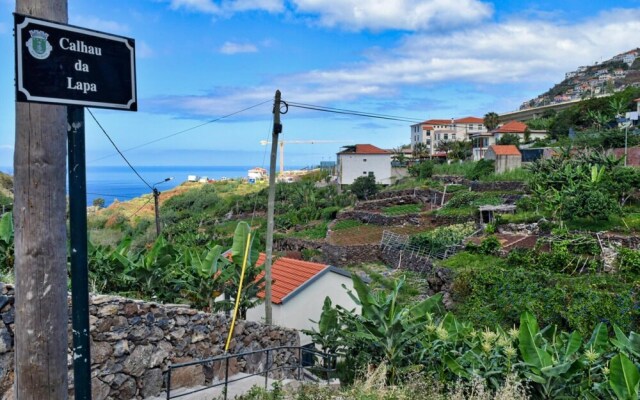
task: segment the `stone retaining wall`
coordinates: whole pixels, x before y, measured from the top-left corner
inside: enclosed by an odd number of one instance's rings
[[[526,183],[518,181],[507,181],[485,182],[474,181],[470,183],[471,191],[485,192],[486,191],[510,191],[525,192],[529,189]]]
[[[108,399],[119,400],[138,399],[157,395],[165,389],[168,365],[217,356],[223,353],[229,323],[225,314],[209,314],[180,305],[166,305],[112,296],[92,296],[90,310],[92,377],[92,398],[100,400]],[[300,346],[298,331],[247,321],[239,321],[236,326],[229,353],[236,354],[266,348],[282,346]],[[13,380],[13,343],[14,329],[13,286],[0,283],[0,314],[2,318],[0,325],[0,398],[11,399],[10,390]],[[199,365],[175,370],[172,374],[172,388],[201,385],[224,377],[224,365],[219,362],[205,366]],[[263,370],[266,359],[264,353],[250,356],[230,359],[229,366],[230,374],[241,372],[253,373]],[[285,350],[270,358],[270,367],[274,361],[277,366],[294,367],[298,360],[293,351]],[[72,352],[70,347],[68,359],[70,393],[73,393],[73,377]],[[284,376],[293,376],[294,369],[285,370]],[[69,327],[69,344],[73,338]]]
[[[274,248],[278,251],[300,252],[305,249],[311,249],[321,251],[320,262],[340,267],[370,262],[379,262],[381,261],[379,244],[368,244],[345,246],[331,244],[323,241],[316,241],[297,238],[282,238],[274,241]]]
[[[407,224],[420,225],[420,218],[418,214],[412,214],[392,216],[388,216],[380,213],[363,210],[350,210],[339,212],[335,220],[343,220],[347,219],[360,221],[367,224],[371,224],[381,226],[394,226]]]
[[[428,295],[432,295],[443,292],[443,302],[446,309],[449,310],[453,308],[453,302],[451,298],[451,288],[453,281],[453,273],[450,269],[435,267],[431,261],[424,257],[417,256],[402,250],[387,247],[380,252],[381,258],[387,265],[393,268],[407,270],[417,272],[424,275],[429,285]]]

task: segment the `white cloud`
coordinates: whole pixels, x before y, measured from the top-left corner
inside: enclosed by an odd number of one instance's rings
[[[259,10],[274,13],[280,12],[284,10],[284,5],[282,0],[224,0],[220,1],[206,0],[170,0],[171,8],[176,9],[185,9],[190,11],[207,13],[215,15],[228,16],[238,12],[255,11]]]
[[[428,30],[433,28],[465,25],[471,23],[475,25],[492,15],[493,11],[491,5],[477,0],[456,0],[455,3],[449,0],[331,0],[291,0],[296,11],[317,16],[321,25],[332,27],[339,27],[349,30],[361,30],[365,29],[376,30],[406,30],[411,31]]]
[[[255,45],[248,43],[244,43],[226,42],[219,48],[220,53],[231,55],[241,53],[254,53],[258,51],[258,49]]]
[[[328,104],[359,100],[404,99],[408,94],[423,90],[423,96],[428,97],[430,87],[449,85],[485,85],[485,91],[499,98],[507,96],[518,98],[518,86],[546,84],[550,86],[563,78],[565,72],[573,70],[579,66],[610,58],[618,53],[637,47],[640,34],[640,9],[620,9],[596,15],[591,19],[572,24],[555,21],[510,20],[499,23],[478,24],[471,28],[450,33],[430,34],[425,32],[408,36],[394,48],[384,51],[366,52],[360,61],[334,69],[316,70],[272,78],[270,84],[243,88],[222,88],[208,95],[174,98],[163,103],[163,108],[182,114],[209,116],[217,115],[271,98],[275,89],[280,88],[285,99],[314,104]],[[514,92],[504,93],[505,84],[516,84]]]
[[[14,146],[13,145],[5,144],[0,144],[0,150],[9,150],[13,151],[14,150]]]
[[[121,35],[129,32],[130,28],[126,25],[118,22],[104,19],[93,16],[81,15],[72,15],[70,18],[70,24],[76,25],[99,31],[115,34]]]
[[[478,0],[457,0],[454,6],[450,0],[223,0],[219,1],[209,0],[170,0],[172,9],[181,9],[221,16],[229,16],[235,13],[250,11],[264,11],[272,13],[281,13],[289,9],[303,17],[310,17],[312,23],[330,27],[337,27],[347,30],[403,30],[412,31],[463,25],[471,23],[476,24],[492,15],[493,9],[491,5]]]

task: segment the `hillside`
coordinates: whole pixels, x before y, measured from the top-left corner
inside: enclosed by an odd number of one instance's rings
[[[640,87],[640,47],[632,50],[619,54],[605,61],[587,66],[580,66],[576,70],[565,73],[565,79],[537,97],[524,102],[519,109],[532,108],[555,103],[559,103],[619,92],[629,87]]]
[[[0,172],[0,206],[5,205],[5,206],[13,203],[13,180],[12,176],[5,174]]]

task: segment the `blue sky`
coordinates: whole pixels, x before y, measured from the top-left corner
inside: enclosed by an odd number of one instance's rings
[[[94,109],[96,116],[122,149],[130,148],[268,100],[280,89],[285,100],[421,119],[458,117],[515,110],[521,102],[541,93],[564,78],[564,73],[640,45],[640,0],[598,1],[356,0],[69,0],[69,23],[135,38],[136,42],[139,112],[133,113]],[[250,111],[125,153],[134,165],[263,165],[264,148],[259,142],[269,137],[272,105],[265,104]],[[292,108],[283,118],[285,140],[331,140],[325,144],[293,144],[286,147],[285,164],[304,165],[334,158],[341,145],[367,142],[387,149],[409,142],[408,123],[340,116]],[[15,1],[0,0],[0,137],[0,170],[12,164],[15,128],[12,17]],[[87,160],[90,165],[122,165],[109,143],[87,114]]]

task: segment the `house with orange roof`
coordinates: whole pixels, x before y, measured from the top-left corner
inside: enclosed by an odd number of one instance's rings
[[[358,177],[374,175],[377,183],[387,185],[393,183],[392,167],[391,163],[393,153],[388,150],[382,149],[370,144],[355,144],[357,145],[344,146],[342,151],[337,153],[337,165],[338,183],[342,185],[348,184],[352,184]]]
[[[469,116],[457,119],[430,119],[417,124],[411,125],[411,148],[414,149],[418,144],[422,143],[427,147],[429,154],[434,155],[437,151],[438,146],[441,142],[469,140],[471,135],[481,133],[487,131],[482,118]]]
[[[359,309],[358,305],[351,299],[343,285],[348,289],[353,291],[353,284],[350,272],[329,265],[283,257],[276,257],[272,265],[272,316],[273,324],[298,330],[317,328],[316,324],[310,321],[319,321],[324,301],[327,296],[331,299],[333,305],[339,305],[347,309]],[[246,319],[250,321],[263,321],[265,316],[264,303],[247,311]],[[301,333],[301,345],[307,345],[311,343],[311,338]],[[266,258],[263,252],[259,257],[257,264],[262,265]],[[264,291],[258,293],[258,297],[264,298]]]
[[[491,145],[487,150],[484,158],[487,160],[493,160],[495,163],[495,173],[498,174],[502,173],[521,167],[522,161],[522,156],[516,145]]]
[[[471,136],[473,160],[477,161],[484,158],[487,150],[492,145],[498,144],[501,138],[508,134],[518,136],[521,143],[524,143],[538,139],[542,140],[547,137],[547,130],[535,130],[529,129],[525,123],[518,121],[509,121],[497,127],[497,128],[490,132],[475,134]]]

